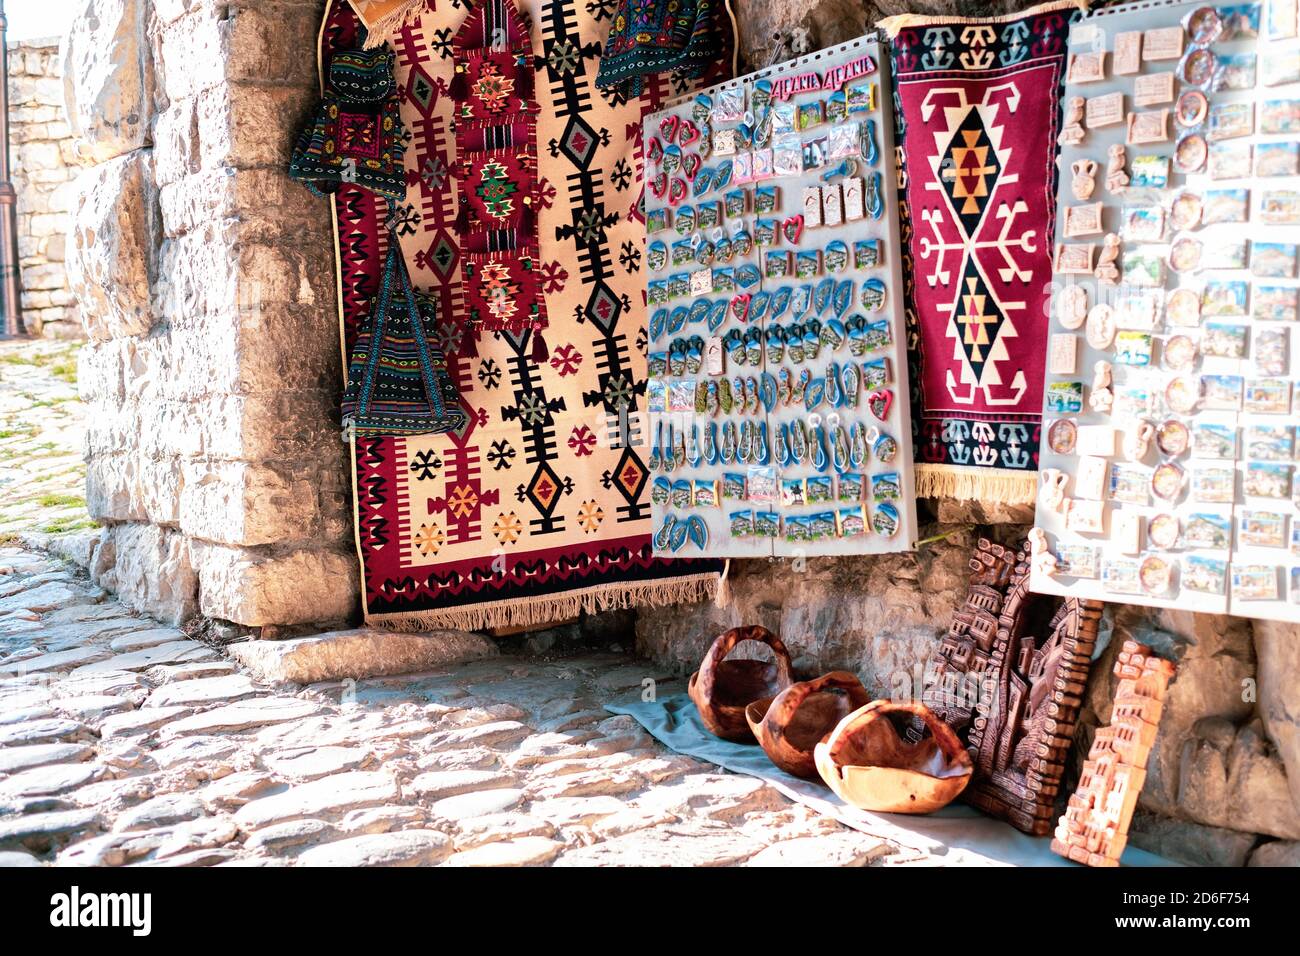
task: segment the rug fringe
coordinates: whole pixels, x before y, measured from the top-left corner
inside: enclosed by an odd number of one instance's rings
[[[366,624],[397,631],[412,632],[445,629],[476,631],[499,627],[532,626],[575,617],[581,612],[590,614],[608,610],[702,602],[713,599],[719,586],[719,574],[707,573],[646,582],[606,584],[542,598],[520,598],[408,613],[366,614]]]
[[[1038,473],[1007,470],[918,463],[914,468],[916,496],[926,498],[950,498],[958,500],[972,500],[1010,504],[1034,504],[1038,483]]]
[[[406,0],[402,4],[367,27],[367,35],[363,48],[370,49],[395,41],[402,28],[410,24],[422,14],[427,7],[427,0]]]
[[[935,16],[923,14],[901,14],[885,18],[877,22],[876,26],[885,31],[892,40],[903,29],[914,26],[928,25],[994,24],[1008,22],[1035,15],[1073,7],[1087,12],[1090,0],[1052,0],[1052,1],[1013,13],[992,17]]]

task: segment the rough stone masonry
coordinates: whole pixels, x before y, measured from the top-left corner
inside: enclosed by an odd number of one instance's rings
[[[320,0],[88,0],[61,49],[68,115],[83,155],[94,164],[78,177],[68,268],[90,342],[81,357],[80,380],[88,411],[88,506],[107,529],[92,565],[93,577],[140,609],[177,623],[199,614],[251,626],[330,622],[352,614],[358,597],[349,509],[348,471],[335,413],[341,378],[327,207],[283,175],[291,138],[316,94],[315,38],[322,7]]]

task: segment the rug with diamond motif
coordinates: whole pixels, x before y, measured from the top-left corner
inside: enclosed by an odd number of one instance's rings
[[[646,364],[641,113],[692,87],[671,77],[655,77],[639,100],[593,86],[616,0],[521,0],[519,8],[531,35],[536,116],[538,258],[529,271],[544,299],[546,321],[490,331],[470,326],[462,287],[455,134],[452,127],[455,38],[468,12],[465,2],[371,3],[330,0],[321,32],[322,62],[335,50],[361,47],[367,39],[356,9],[385,13],[387,37],[396,54],[402,119],[408,131],[406,200],[393,204],[346,183],[334,198],[343,347],[347,348],[376,288],[390,235],[397,236],[415,286],[440,303],[439,333],[469,421],[459,432],[410,438],[360,438],[353,441],[358,539],[366,620],[398,628],[523,626],[608,608],[705,599],[716,589],[721,567],[717,561],[668,561],[652,558],[644,428]],[[695,86],[721,79],[720,68]]]
[[[905,15],[881,21],[890,36],[899,150],[900,201],[911,381],[917,494],[1008,503],[1032,503],[1036,487],[1055,217],[1056,151],[1069,24],[1082,13],[1074,2],[1045,4],[1008,17],[978,20]]]

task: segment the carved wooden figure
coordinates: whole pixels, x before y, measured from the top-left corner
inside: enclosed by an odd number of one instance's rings
[[[1117,866],[1127,841],[1128,828],[1145,778],[1147,761],[1156,735],[1167,687],[1176,670],[1173,662],[1152,656],[1149,647],[1127,640],[1118,656],[1114,671],[1119,680],[1115,695],[1110,724],[1097,731],[1077,787],[1057,825],[1051,847],[1057,854],[1090,866]]]
[[[1027,556],[980,540],[966,606],[959,611],[931,666],[939,679],[931,686],[929,671],[923,700],[964,738],[974,764],[974,776],[964,795],[966,801],[1030,834],[1050,834],[1055,803],[1082,700],[1102,604],[1068,597],[1063,601],[1030,593]],[[957,683],[967,693],[960,707],[945,702],[945,688]],[[913,722],[908,736],[918,740],[921,728]]]

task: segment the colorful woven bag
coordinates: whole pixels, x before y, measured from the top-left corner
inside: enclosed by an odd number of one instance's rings
[[[372,312],[359,328],[350,358],[347,385],[342,404],[343,426],[359,436],[407,436],[460,430],[467,422],[467,415],[459,406],[459,394],[450,376],[444,354],[436,345],[436,307],[432,298],[414,292],[396,237],[391,237],[379,291]]]
[[[336,192],[342,183],[353,183],[397,202],[405,198],[406,178],[403,163],[406,134],[400,118],[400,94],[394,79],[394,54],[387,49],[337,51],[330,60],[325,91],[315,117],[300,133],[290,162],[290,175],[320,195]]]
[[[687,78],[699,77],[723,55],[724,33],[717,19],[723,0],[621,0],[613,19],[595,83],[598,88],[620,88],[629,98],[642,94],[644,75],[673,72]]]

